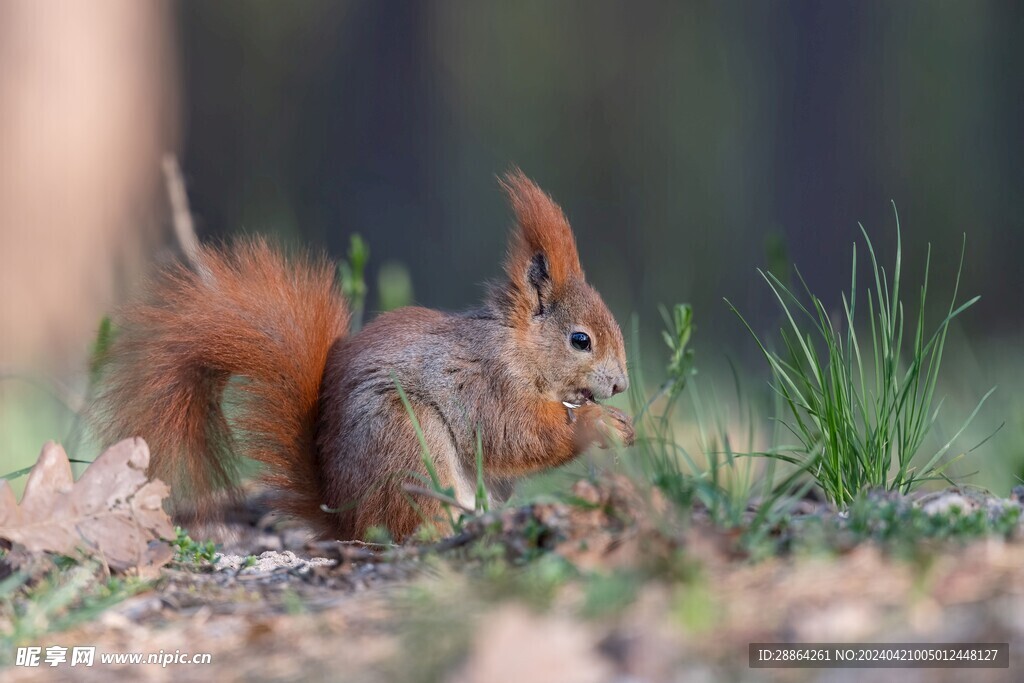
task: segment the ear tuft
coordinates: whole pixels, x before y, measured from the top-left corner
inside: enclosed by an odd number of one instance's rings
[[[500,181],[508,197],[516,218],[516,228],[510,242],[509,252],[505,267],[510,281],[536,287],[536,283],[528,282],[536,255],[542,255],[552,288],[558,290],[571,276],[582,276],[574,235],[561,208],[517,167],[513,167]]]

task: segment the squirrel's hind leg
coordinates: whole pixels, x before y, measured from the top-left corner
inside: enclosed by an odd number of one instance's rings
[[[352,513],[349,536],[361,539],[371,527],[385,527],[396,541],[404,540],[424,524],[435,524],[441,532],[447,531],[448,521],[440,495],[429,494],[436,487],[424,461],[423,449],[409,414],[396,395],[393,400],[372,410],[373,419],[353,421],[351,431],[343,432],[348,437],[335,471],[336,481],[335,490],[353,491],[357,487],[364,488]],[[457,502],[471,509],[474,503],[475,479],[467,480],[458,466],[457,451],[449,429],[442,416],[432,407],[413,402],[413,410],[424,436],[431,464],[441,489],[453,489]]]

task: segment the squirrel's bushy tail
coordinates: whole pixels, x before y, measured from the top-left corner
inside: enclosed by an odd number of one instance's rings
[[[321,508],[322,486],[315,441],[320,386],[330,347],[348,331],[348,310],[334,282],[334,267],[325,258],[288,257],[259,238],[223,248],[202,247],[190,268],[179,264],[163,268],[142,301],[126,306],[115,321],[115,337],[103,363],[101,386],[92,410],[99,434],[107,443],[131,436],[141,436],[148,442],[152,455],[150,474],[169,482],[177,497],[194,503],[199,514],[206,512],[214,490],[231,486],[239,455],[265,464],[267,481],[280,495],[279,509],[313,523],[331,524]]]

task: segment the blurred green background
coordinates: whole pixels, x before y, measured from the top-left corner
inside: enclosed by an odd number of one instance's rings
[[[220,239],[236,233],[266,233],[342,256],[353,232],[370,244],[368,316],[379,306],[375,285],[380,269],[409,279],[416,304],[458,310],[479,300],[485,280],[498,276],[510,219],[494,177],[516,163],[562,203],[576,231],[584,268],[625,328],[636,313],[650,376],[656,377],[662,363],[657,306],[687,300],[695,309],[697,363],[704,382],[715,384],[735,362],[750,393],[768,406],[767,369],[752,340],[721,299],[729,297],[760,332],[779,327],[779,311],[755,268],[797,265],[814,292],[839,310],[841,290],[849,284],[851,247],[862,221],[887,265],[895,256],[894,200],[902,222],[906,285],[920,283],[927,243],[933,244],[931,301],[948,303],[963,233],[968,234],[962,293],[983,297],[953,329],[942,386],[951,434],[989,387],[1000,387],[963,440],[962,451],[1006,423],[960,472],[982,471],[973,481],[1006,493],[1024,466],[1024,365],[1020,353],[1024,272],[1017,262],[1024,247],[1024,87],[1023,4],[1007,2],[436,2],[223,1],[178,3],[167,13],[180,107],[179,154],[200,239]]]

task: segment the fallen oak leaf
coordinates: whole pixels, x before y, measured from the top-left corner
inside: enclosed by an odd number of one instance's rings
[[[78,549],[103,559],[111,569],[122,572],[135,568],[142,574],[150,574],[174,557],[170,546],[165,540],[174,536],[173,525],[162,505],[170,490],[163,481],[148,479],[146,472],[150,457],[148,447],[141,438],[123,440],[103,452],[86,470],[78,482],[74,482],[68,457],[60,445],[47,442],[29,476],[20,507],[7,481],[0,481],[0,538],[20,545],[30,552],[50,552],[73,556]]]

